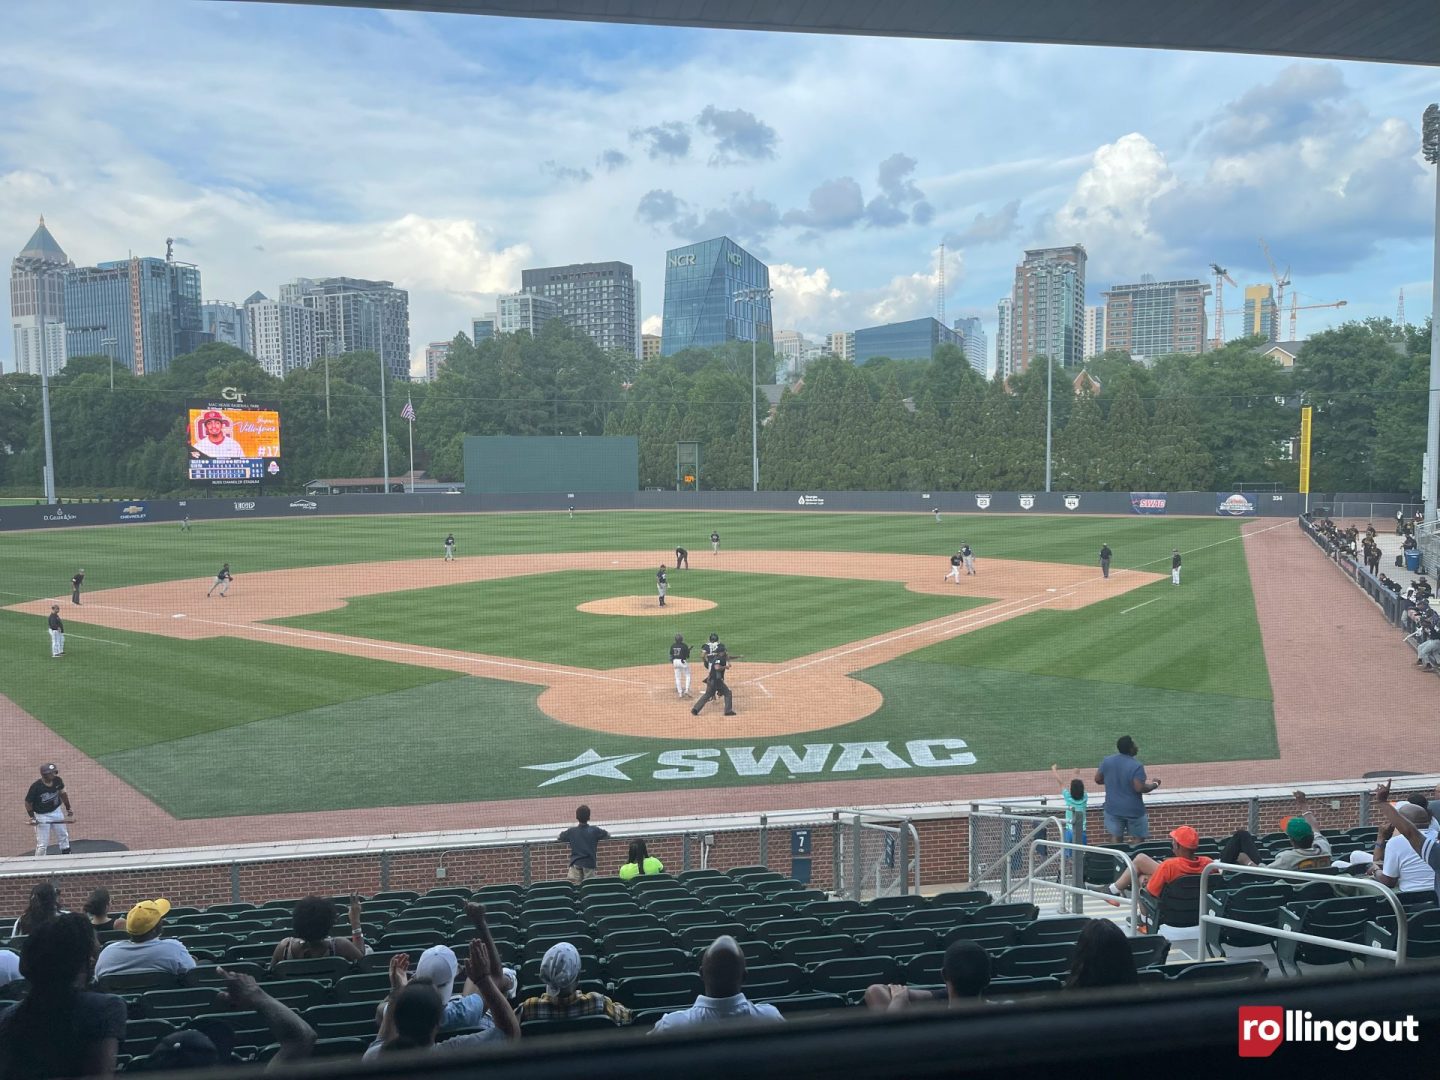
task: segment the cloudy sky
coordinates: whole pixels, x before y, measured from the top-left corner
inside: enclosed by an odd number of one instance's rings
[[[636,266],[649,328],[658,331],[665,249],[725,232],[771,263],[777,327],[821,334],[934,312],[936,247],[947,242],[947,316],[980,315],[993,342],[995,310],[1024,246],[1080,242],[1089,250],[1089,302],[1109,285],[1143,275],[1197,277],[1218,260],[1241,285],[1270,279],[1257,239],[1263,235],[1307,304],[1346,299],[1346,309],[1301,312],[1302,336],[1346,318],[1394,314],[1401,287],[1411,322],[1429,315],[1434,176],[1419,157],[1419,115],[1435,94],[1433,70],[1208,54],[722,32],[177,0],[8,0],[0,36],[0,255],[19,251],[41,213],[76,264],[164,252],[164,237],[177,237],[177,257],[200,264],[207,298],[237,301],[299,275],[386,278],[411,291],[412,351],[453,335],[519,283],[522,266],[620,258]],[[0,363],[13,371],[10,335],[2,336]]]

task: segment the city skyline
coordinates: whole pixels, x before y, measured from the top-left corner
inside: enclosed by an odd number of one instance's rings
[[[1216,260],[1245,288],[1272,280],[1257,240],[1263,234],[1307,303],[1347,299],[1345,310],[1306,312],[1303,334],[1367,315],[1391,315],[1403,286],[1412,323],[1429,315],[1429,176],[1419,159],[1418,115],[1434,92],[1426,72],[1410,68],[1193,53],[715,32],[384,12],[139,0],[125,19],[92,0],[57,10],[29,1],[12,7],[0,59],[0,235],[18,252],[42,212],[77,265],[158,250],[165,236],[176,236],[176,257],[204,268],[206,299],[232,302],[300,276],[387,279],[411,293],[410,365],[418,368],[426,343],[450,337],[519,286],[523,267],[619,259],[634,265],[649,333],[661,312],[665,250],[726,233],[771,266],[775,323],[821,341],[827,333],[923,316],[934,311],[935,249],[946,240],[949,318],[978,316],[993,341],[996,308],[1024,248],[1083,243],[1090,257],[1086,305],[1117,282],[1201,277]],[[935,140],[927,118],[894,107],[914,97],[963,101],[982,92],[986,108],[960,111],[961,140]],[[126,74],[161,67],[188,87],[184,96]],[[336,106],[320,126],[297,104],[320,95]],[[1063,118],[1040,87],[1074,84]],[[728,76],[722,86],[701,76],[723,60]],[[0,364],[13,371],[12,342],[4,336]],[[1153,89],[1141,100],[1125,91],[1138,81]],[[534,100],[514,106],[515,84]]]

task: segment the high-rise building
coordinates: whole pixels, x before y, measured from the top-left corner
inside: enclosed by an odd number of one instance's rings
[[[738,340],[773,344],[773,320],[769,296],[738,300],[736,295],[744,290],[769,290],[768,266],[725,236],[667,251],[663,306],[662,349],[665,356],[690,348],[707,348]]]
[[[495,315],[471,318],[472,331],[472,341],[478,346],[482,341],[491,340],[495,335]]]
[[[808,343],[801,332],[793,330],[776,330],[773,334],[773,344],[777,367],[777,378],[792,382],[799,378],[803,370]]]
[[[394,379],[408,382],[410,367],[408,292],[394,287],[393,282],[341,277],[318,279],[299,279],[281,286],[279,301],[308,307],[316,313],[315,333],[325,344],[328,356],[360,351],[370,351],[377,354]]]
[[[1085,307],[1085,360],[1102,354],[1108,348],[1105,328],[1106,310],[1103,305]]]
[[[1013,356],[1011,345],[1013,328],[1013,298],[1007,297],[999,299],[997,307],[996,372],[1003,378],[1007,378],[1014,373]]]
[[[66,355],[108,355],[138,376],[166,371],[175,357],[187,354],[209,339],[203,328],[201,309],[201,275],[197,266],[167,259],[133,257],[70,270],[65,275]]]
[[[536,293],[557,303],[561,316],[574,328],[584,332],[603,350],[621,350],[632,356],[640,356],[638,339],[640,291],[630,263],[610,261],[528,269],[522,270],[521,291]]]
[[[243,310],[231,302],[212,301],[201,305],[202,330],[215,342],[227,344],[250,352],[246,343]]]
[[[452,342],[448,341],[432,342],[427,345],[425,353],[425,378],[427,382],[434,382],[441,367],[446,361],[451,348]]]
[[[960,334],[933,317],[922,318],[865,328],[854,332],[854,363],[861,364],[875,357],[885,357],[896,360],[932,359],[936,348],[944,343],[963,347],[963,340]]]
[[[1278,340],[1278,328],[1279,318],[1272,285],[1254,285],[1245,287],[1244,296],[1244,317],[1243,336],[1260,336],[1271,342]]]
[[[650,361],[662,355],[662,339],[660,335],[650,334],[641,334],[641,356],[642,362]]]
[[[1016,267],[1012,297],[1013,303],[1010,349],[1012,371],[1025,371],[1035,356],[1047,356],[1065,366],[1078,365],[1084,357],[1084,321],[1086,253],[1082,245],[1026,250],[1023,262]]]
[[[297,369],[308,368],[318,359],[328,355],[339,355],[341,350],[331,348],[328,354],[324,349],[329,340],[319,335],[319,314],[316,309],[302,304],[269,299],[257,291],[244,302],[243,313],[244,333],[251,353],[271,376],[282,378]]]
[[[1151,360],[1169,353],[1198,354],[1204,350],[1206,337],[1205,300],[1211,289],[1197,278],[1159,282],[1145,274],[1139,283],[1115,285],[1105,292],[1104,340],[1107,348],[1126,351],[1136,360]]]
[[[533,292],[522,291],[498,297],[495,325],[495,334],[529,333],[533,337],[545,323],[562,317],[562,309],[558,302]]]
[[[826,341],[826,352],[848,362],[854,362],[855,336],[853,331],[838,331],[827,334]]]
[[[952,328],[962,335],[962,348],[973,369],[983,376],[987,375],[988,365],[988,339],[981,320],[977,317],[956,319]]]
[[[42,217],[36,230],[19,254],[12,260],[10,286],[13,350],[16,372],[54,375],[63,368],[67,358],[64,277],[74,266],[48,230]]]

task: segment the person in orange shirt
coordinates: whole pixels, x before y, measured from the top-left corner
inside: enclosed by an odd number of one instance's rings
[[[1173,856],[1159,862],[1143,854],[1133,856],[1134,873],[1139,884],[1154,897],[1158,899],[1165,885],[1179,877],[1199,873],[1212,861],[1209,857],[1196,855],[1200,842],[1198,832],[1191,826],[1181,825],[1169,833],[1172,843]],[[1107,889],[1114,898],[1127,894],[1132,885],[1131,873],[1128,869]],[[1119,907],[1119,900],[1106,897],[1107,902]]]

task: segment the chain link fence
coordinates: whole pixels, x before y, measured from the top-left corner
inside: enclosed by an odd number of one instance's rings
[[[1046,808],[1008,805],[1002,808],[987,809],[972,803],[968,822],[969,836],[968,887],[988,891],[997,903],[1030,898],[1029,851],[1032,840],[1063,840],[1063,822]],[[1064,895],[1057,886],[1068,860],[1057,851],[1037,858],[1034,875],[1034,902],[1040,905],[1057,904]]]
[[[837,814],[836,876],[839,896],[862,901],[920,891],[920,850],[918,834],[910,820],[867,817],[861,813]]]

